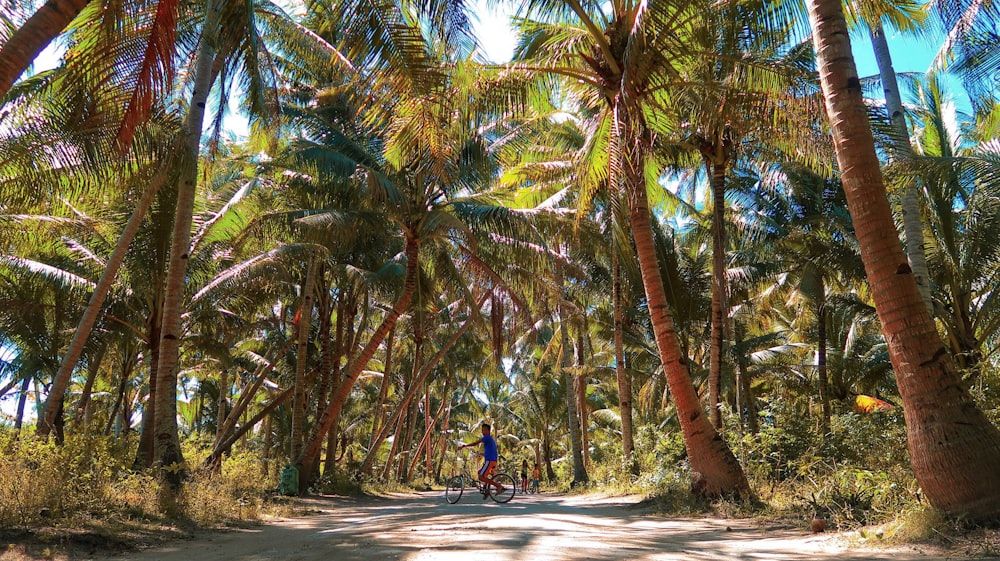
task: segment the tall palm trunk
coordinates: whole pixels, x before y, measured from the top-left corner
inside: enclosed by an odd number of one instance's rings
[[[7,40],[0,49],[0,97],[5,96],[17,79],[49,44],[55,39],[84,8],[90,0],[48,0],[19,28]]]
[[[57,372],[44,407],[43,421],[38,424],[37,433],[38,437],[47,437],[52,429],[56,412],[70,381],[72,373],[79,359],[119,269],[137,232],[157,193],[167,178],[166,171],[160,171],[153,179],[141,198],[120,235],[116,245],[92,294]]]
[[[149,366],[148,389],[145,408],[143,410],[139,439],[133,466],[133,470],[143,470],[152,466],[154,459],[154,441],[157,386],[157,375],[162,327],[162,291],[156,291],[151,300],[151,310],[148,322],[147,349],[149,353]]]
[[[570,372],[572,361],[569,347],[568,324],[569,319],[565,303],[564,283],[561,265],[556,265],[556,284],[560,290],[558,307],[560,346],[560,368],[562,372],[562,380],[565,390],[567,409],[567,423],[570,439],[573,468],[573,485],[589,481],[589,479],[583,459],[580,420],[578,413],[578,403],[575,388],[575,378]]]
[[[682,354],[679,341],[668,305],[660,273],[654,240],[640,148],[636,147],[625,157],[631,157],[624,179],[629,208],[629,218],[638,259],[656,344],[666,376],[669,389],[681,427],[689,462],[692,470],[692,488],[696,493],[712,496],[727,494],[750,495],[750,489],[745,474],[728,446],[707,418],[691,379],[686,357]],[[634,142],[650,145],[649,139],[624,134],[622,138],[635,138]]]
[[[204,27],[198,50],[193,81],[194,87],[183,132],[183,149],[179,156],[180,173],[177,188],[177,197],[164,295],[163,320],[157,381],[154,442],[155,457],[164,482],[160,506],[166,510],[171,509],[181,486],[184,469],[184,460],[180,446],[176,413],[176,388],[182,332],[181,318],[185,301],[185,281],[189,256],[192,222],[198,175],[198,157],[207,100],[212,84],[212,70],[216,55],[216,43],[219,30],[219,6],[215,0],[207,0]]]
[[[826,329],[827,317],[827,307],[825,285],[821,275],[818,280],[818,292],[816,305],[817,325],[817,373],[822,413],[821,426],[824,435],[829,432],[831,411],[827,364],[827,333]]]
[[[403,289],[393,308],[388,311],[383,320],[359,354],[349,363],[343,379],[332,396],[327,408],[322,412],[315,431],[300,455],[295,461],[299,471],[300,492],[307,489],[313,468],[316,464],[321,447],[327,433],[337,419],[359,376],[401,314],[409,305],[416,287],[419,268],[419,241],[407,231],[405,253],[407,260]]]
[[[757,415],[756,402],[753,394],[751,381],[751,375],[747,366],[747,358],[739,353],[736,358],[737,374],[737,387],[738,391],[737,406],[740,413],[740,418],[744,420],[747,430],[752,434],[757,434],[759,430]],[[738,324],[734,332],[736,346],[741,346],[742,340],[741,330]]]
[[[913,473],[930,503],[943,511],[978,519],[995,518],[1000,512],[1000,433],[975,405],[940,338],[923,301],[898,240],[871,133],[840,0],[809,0],[808,6],[821,82],[847,201],[891,359],[904,408]]]
[[[716,430],[722,430],[721,406],[722,357],[725,350],[725,342],[726,324],[728,320],[728,285],[726,276],[727,264],[726,254],[725,189],[725,178],[726,168],[725,159],[721,162],[706,158],[706,166],[711,176],[711,187],[713,199],[712,216],[712,255],[713,267],[712,272],[710,365],[709,374],[709,403],[712,423]]]
[[[622,427],[622,441],[623,457],[633,473],[637,475],[638,465],[633,458],[634,449],[632,403],[632,384],[631,375],[626,369],[623,341],[624,315],[621,291],[621,272],[618,254],[616,250],[612,256],[613,281],[612,288],[614,335],[615,362],[616,378],[618,387],[620,412]]]
[[[577,402],[577,412],[579,417],[582,455],[585,469],[590,467],[588,426],[589,428],[589,413],[586,400],[587,390],[587,380],[584,374],[585,360],[585,343],[586,319],[584,316],[584,326],[578,331],[575,346],[576,356],[575,365],[577,373],[574,377],[573,384]]]
[[[313,287],[317,264],[315,258],[310,258],[305,278],[302,287],[301,303],[294,324],[297,329],[295,336],[297,340],[296,365],[292,411],[290,442],[290,458],[296,458],[300,454],[304,439],[304,431],[306,412],[306,393],[305,382],[309,336],[313,304]]]
[[[884,30],[880,20],[871,29],[870,33],[876,62],[878,66],[888,113],[892,130],[892,145],[897,158],[906,158],[912,155],[909,135],[897,80]],[[929,279],[930,275],[925,253],[923,231],[923,222],[921,218],[919,189],[916,183],[911,181],[904,190],[901,204],[904,232],[905,251],[913,276],[929,314],[934,315]]]
[[[371,438],[369,445],[369,457],[382,442],[377,442],[377,435],[381,432],[385,403],[388,396],[388,391],[391,381],[393,350],[395,336],[395,328],[389,330],[389,332],[386,338],[384,367],[376,406],[373,411],[373,416]],[[369,474],[370,465],[366,463],[367,469],[363,467],[362,474]]]

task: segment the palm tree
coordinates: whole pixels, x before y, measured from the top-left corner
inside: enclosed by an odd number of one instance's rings
[[[537,75],[568,77],[567,87],[579,87],[579,98],[595,111],[602,135],[598,141],[608,148],[603,169],[593,177],[606,177],[613,188],[622,188],[628,202],[629,218],[657,345],[681,424],[696,491],[712,496],[724,493],[749,494],[749,484],[734,455],[708,419],[692,382],[687,358],[682,354],[661,279],[652,231],[647,177],[657,177],[664,166],[653,157],[656,132],[670,132],[669,125],[656,117],[656,108],[662,104],[669,85],[681,75],[679,70],[691,59],[687,47],[689,25],[708,9],[692,1],[650,10],[644,2],[616,2],[603,8],[587,8],[573,0],[568,2],[526,1],[525,15],[542,14],[557,22],[553,24],[523,20],[521,56],[515,67]]]
[[[879,316],[883,326],[904,407],[912,465],[916,477],[931,504],[950,513],[965,513],[974,518],[992,518],[1000,512],[1000,474],[990,467],[1000,461],[1000,434],[973,402],[926,309],[903,252],[898,243],[867,116],[840,1],[834,0],[810,0],[808,7],[821,81],[846,196]]]

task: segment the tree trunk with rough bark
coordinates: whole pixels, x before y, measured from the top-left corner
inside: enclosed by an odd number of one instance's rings
[[[155,460],[163,483],[160,494],[160,509],[166,512],[174,511],[186,468],[180,445],[177,420],[176,389],[183,327],[181,319],[185,306],[185,287],[198,174],[200,143],[208,96],[212,86],[212,70],[216,57],[216,43],[219,31],[220,6],[216,0],[206,0],[205,21],[195,63],[192,95],[183,129],[183,148],[178,156],[180,171],[177,187],[177,196],[164,294],[163,318],[157,381],[154,441]]]
[[[898,84],[883,26],[879,20],[870,30],[870,37],[883,88],[887,111],[892,129],[892,143],[894,154],[897,159],[905,159],[913,155]],[[901,204],[904,232],[905,251],[913,276],[929,314],[933,317],[934,313],[930,284],[930,275],[925,252],[919,188],[916,182],[912,182],[904,188]]]
[[[1000,433],[976,406],[957,371],[951,357],[941,341],[898,240],[875,149],[840,0],[811,0],[807,2],[820,77],[842,180],[861,253],[889,351],[904,408],[912,466],[917,480],[930,503],[945,512],[964,515],[974,519],[993,519],[1000,513]]]
[[[558,306],[560,347],[560,366],[562,382],[564,387],[567,407],[567,424],[570,438],[573,475],[572,486],[590,481],[583,460],[580,420],[578,412],[578,401],[575,389],[575,378],[571,373],[572,359],[568,329],[569,316],[565,302],[564,281],[561,265],[556,264],[556,285],[560,290]]]
[[[612,290],[613,310],[615,361],[616,378],[619,396],[619,404],[622,427],[622,437],[623,459],[630,467],[631,474],[638,475],[638,463],[634,461],[633,419],[632,408],[632,383],[631,376],[626,367],[623,341],[624,315],[621,288],[621,273],[618,255],[616,251],[612,256],[613,282]]]
[[[629,209],[629,217],[658,352],[665,372],[670,393],[681,427],[692,475],[692,490],[697,494],[708,496],[731,494],[747,497],[751,495],[749,484],[741,467],[727,444],[708,419],[692,382],[686,358],[681,351],[679,340],[668,305],[664,286],[660,274],[651,221],[651,215],[643,170],[642,148],[633,147],[626,157],[632,160],[626,163],[624,180]],[[650,139],[627,133],[624,137],[648,148],[651,144]],[[623,119],[622,128],[629,129],[628,119]]]
[[[725,201],[725,181],[726,165],[724,157],[721,163],[706,157],[706,166],[710,175],[713,202],[712,213],[712,257],[711,330],[709,381],[709,406],[712,424],[717,431],[722,430],[721,401],[721,391],[723,364],[728,317],[728,286],[727,277]]]
[[[825,285],[821,277],[818,282],[819,292],[816,304],[817,326],[817,369],[820,401],[822,413],[821,428],[824,435],[829,434],[830,427],[831,409],[827,369],[827,333],[826,329],[827,317],[827,309],[825,289]]]
[[[5,96],[15,82],[41,53],[72,21],[88,4],[89,0],[48,0],[20,27],[10,36],[0,49],[0,98]]]
[[[305,278],[302,285],[301,303],[293,322],[296,332],[294,336],[297,342],[296,355],[296,366],[292,407],[291,431],[290,436],[290,458],[297,458],[303,446],[305,421],[307,412],[305,380],[308,355],[308,347],[314,298],[313,287],[317,264],[315,257],[310,257]]]

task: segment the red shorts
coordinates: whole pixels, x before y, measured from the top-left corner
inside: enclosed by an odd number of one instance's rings
[[[491,477],[497,466],[497,461],[486,460],[478,472],[480,477]]]

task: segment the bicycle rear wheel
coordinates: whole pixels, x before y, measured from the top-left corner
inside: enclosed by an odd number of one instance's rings
[[[510,501],[514,496],[516,489],[516,485],[513,477],[505,473],[501,473],[492,475],[492,479],[503,487],[503,491],[499,493],[495,487],[490,486],[490,495],[493,500],[499,503],[505,503]]]
[[[446,500],[449,504],[456,504],[460,499],[464,490],[465,482],[463,475],[456,475],[448,480],[445,496]]]

